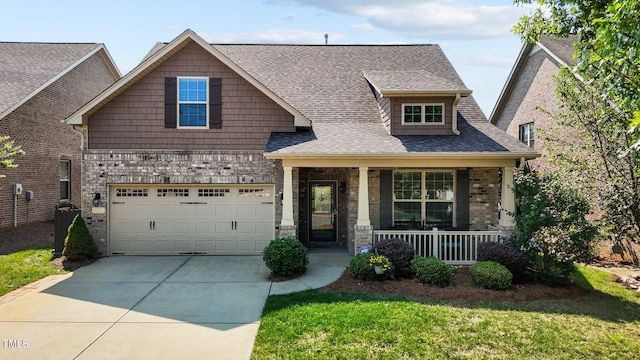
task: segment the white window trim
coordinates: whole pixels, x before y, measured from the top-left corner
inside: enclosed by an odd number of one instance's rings
[[[530,123],[521,124],[519,127],[519,140],[526,145],[532,148],[531,144],[535,139],[535,126],[534,122],[528,122]],[[524,129],[526,129],[527,138],[526,141],[522,138],[523,130]],[[533,136],[534,137],[530,136],[531,132],[530,128],[533,127]]]
[[[444,103],[401,103],[402,108],[401,123],[403,125],[417,125],[421,126],[440,125],[445,125],[445,112],[446,108]],[[442,122],[425,122],[426,106],[442,106]],[[405,122],[405,106],[419,106],[422,108],[421,115],[421,122],[417,123],[413,122]]]
[[[457,228],[457,195],[456,191],[457,187],[457,172],[453,169],[398,169],[393,171],[392,184],[392,224],[395,224],[395,212],[394,210],[396,201],[403,202],[414,202],[421,203],[421,216],[420,223],[423,224],[425,220],[426,203],[452,203],[452,226]],[[452,174],[453,180],[453,200],[437,199],[426,199],[426,174],[431,172],[440,173],[447,172]],[[395,172],[421,172],[421,199],[395,199]]]
[[[71,161],[69,160],[59,160],[60,164],[61,163],[63,162],[67,164],[67,170],[66,174],[67,178],[65,179],[60,178],[59,180],[60,184],[63,181],[67,183],[67,198],[62,198],[60,195],[60,200],[70,200],[71,198]]]
[[[209,77],[185,76],[177,77],[176,105],[177,103],[176,110],[176,128],[181,129],[209,129],[210,115],[210,105],[209,107],[210,100]],[[205,80],[206,84],[206,94],[207,96],[205,105],[206,109],[206,124],[202,126],[180,126],[180,104],[204,104],[200,101],[180,101],[180,79],[190,79]]]

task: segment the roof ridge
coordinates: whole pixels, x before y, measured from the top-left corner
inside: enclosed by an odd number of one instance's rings
[[[0,44],[33,44],[54,45],[59,45],[57,44],[64,45],[101,45],[105,43],[95,42],[38,42],[30,41],[26,42],[14,41],[0,41]]]

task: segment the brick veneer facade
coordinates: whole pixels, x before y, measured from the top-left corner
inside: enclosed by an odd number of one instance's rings
[[[17,221],[18,225],[39,221],[53,220],[55,205],[60,202],[59,160],[69,160],[71,165],[70,193],[72,202],[80,203],[81,175],[81,136],[61,121],[115,81],[113,75],[105,63],[100,53],[96,53],[34,96],[0,121],[0,134],[7,135],[25,150],[25,155],[16,158],[17,168],[1,170],[7,177],[0,180],[0,228],[13,226],[13,197],[10,185],[21,182],[25,191],[34,191],[35,199],[27,202],[25,192],[17,198]]]

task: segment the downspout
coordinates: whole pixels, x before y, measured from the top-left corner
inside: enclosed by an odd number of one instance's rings
[[[461,97],[460,93],[456,93],[456,98],[453,103],[452,112],[452,132],[456,135],[460,135],[460,131],[457,128],[457,106],[459,102]]]

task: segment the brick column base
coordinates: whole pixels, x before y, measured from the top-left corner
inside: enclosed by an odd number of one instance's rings
[[[353,246],[350,250],[351,255],[357,254],[360,247],[363,246],[372,246],[373,232],[373,226],[369,225],[355,225],[355,235],[354,239]]]
[[[297,239],[297,229],[296,225],[281,225],[279,228],[279,232],[278,237],[281,238],[290,238]]]

